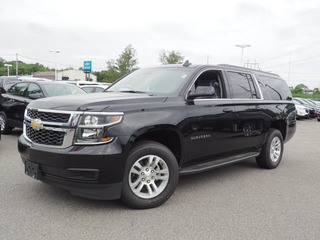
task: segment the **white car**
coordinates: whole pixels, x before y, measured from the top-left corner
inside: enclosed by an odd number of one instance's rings
[[[295,104],[297,116],[297,119],[306,118],[310,117],[309,116],[309,109],[307,107],[297,104]]]

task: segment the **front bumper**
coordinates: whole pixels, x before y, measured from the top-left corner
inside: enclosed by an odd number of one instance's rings
[[[120,198],[123,175],[126,163],[127,155],[123,147],[128,139],[127,137],[121,137],[117,138],[111,143],[102,145],[88,146],[73,146],[63,149],[46,148],[33,145],[32,142],[28,141],[22,134],[18,141],[18,147],[23,163],[29,165],[28,163],[35,164],[39,169],[37,179],[49,184],[69,191],[75,195],[95,199],[103,199],[108,200]]]

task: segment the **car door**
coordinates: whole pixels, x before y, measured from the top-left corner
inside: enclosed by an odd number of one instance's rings
[[[235,101],[234,124],[234,132],[235,136],[234,151],[238,152],[242,152],[255,151],[263,145],[265,129],[267,129],[266,123],[269,122],[268,117],[263,111],[263,107],[260,105],[263,103],[261,95],[253,75],[249,73],[237,71],[226,71],[226,75],[228,80],[232,97]]]
[[[27,82],[19,82],[12,86],[8,91],[8,93],[4,94],[3,93],[4,98],[4,102],[2,104],[2,108],[5,113],[6,114],[8,119],[9,125],[17,127],[22,127],[22,125],[24,114],[24,110],[26,106],[28,103],[27,99],[25,98],[25,94],[27,87],[30,84]]]
[[[234,108],[232,99],[227,98],[228,91],[224,81],[222,72],[217,70],[207,70],[202,72],[190,88],[187,101],[188,123],[188,131],[186,136],[187,156],[188,159],[186,164],[194,164],[195,162],[211,160],[221,155],[230,154],[233,148],[233,116]],[[210,88],[214,88],[214,94],[211,95],[199,96],[191,100],[192,93],[197,91],[200,88],[208,88],[208,93]]]

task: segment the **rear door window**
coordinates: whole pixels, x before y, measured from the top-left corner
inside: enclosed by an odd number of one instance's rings
[[[233,98],[238,99],[249,99],[258,98],[257,96],[257,92],[252,78],[250,74],[243,73],[237,72],[226,72],[229,82],[230,89],[232,94]]]
[[[32,94],[34,94],[43,95],[42,91],[38,85],[34,83],[31,83],[28,88],[26,95],[26,97],[28,97]]]

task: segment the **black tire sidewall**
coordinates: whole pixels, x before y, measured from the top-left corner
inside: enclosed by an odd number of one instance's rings
[[[160,143],[149,141],[143,141],[133,148],[133,149],[129,155],[127,162],[123,180],[121,198],[124,203],[130,207],[140,209],[151,208],[156,207],[162,204],[170,198],[174,191],[177,185],[179,177],[179,170],[177,162],[175,157],[171,151],[166,147]],[[151,199],[144,199],[139,197],[134,194],[130,188],[128,179],[130,170],[133,165],[137,160],[146,155],[154,155],[158,156],[163,159],[166,163],[168,167],[169,171],[169,180],[166,187],[161,194]]]
[[[0,115],[2,115],[4,119],[5,123],[4,129],[2,131],[0,126],[0,129],[2,134],[6,134],[11,132],[12,128],[11,129],[8,125],[8,122],[6,114],[4,112],[0,112]]]
[[[282,157],[284,150],[283,138],[282,135],[280,131],[276,129],[270,129],[267,139],[267,140],[263,148],[261,153],[257,158],[257,162],[259,166],[268,169],[273,169],[277,167],[280,163],[282,159]],[[272,161],[270,155],[270,151],[272,140],[276,137],[277,137],[280,139],[281,143],[281,151],[279,159],[275,162]]]

